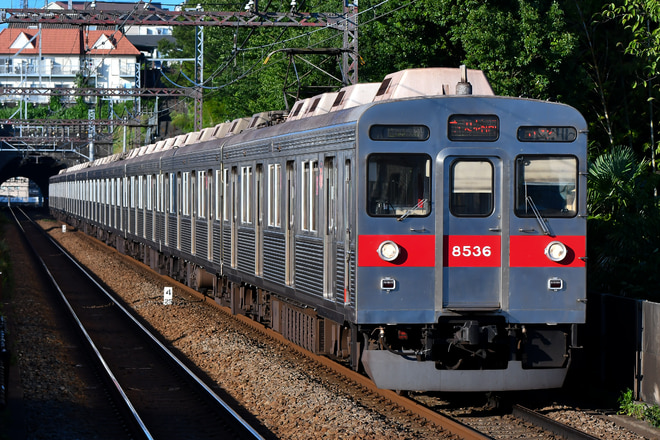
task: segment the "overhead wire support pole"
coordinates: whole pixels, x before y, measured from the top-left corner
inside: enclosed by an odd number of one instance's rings
[[[15,9],[0,9],[0,23],[39,23],[89,25],[115,25],[119,23],[134,26],[250,26],[326,27],[340,29],[347,17],[341,14],[290,12],[285,13],[252,11],[232,12],[190,10],[192,11],[166,11],[154,12],[146,10],[135,11],[130,13],[119,11],[73,10]]]
[[[357,84],[358,80],[358,5],[358,0],[344,0],[344,13],[345,19],[343,23],[344,30],[343,41],[343,47],[345,51],[342,55],[343,80],[345,85]]]
[[[204,81],[203,76],[204,35],[204,26],[197,26],[195,35],[196,39],[195,50],[195,79],[194,96],[195,94],[194,103],[194,130],[198,131],[202,129],[203,122],[202,118],[203,112],[203,90],[202,86]]]

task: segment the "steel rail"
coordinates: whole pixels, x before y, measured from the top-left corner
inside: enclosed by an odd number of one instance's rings
[[[512,415],[516,417],[541,427],[544,429],[562,437],[568,440],[598,440],[598,438],[557,421],[556,421],[537,412],[520,405],[513,405],[512,410]]]
[[[47,234],[43,235],[65,256],[120,310],[170,359],[179,367],[201,388],[206,392],[209,397],[219,405],[237,421],[243,426],[253,439],[265,440],[262,436],[207,385],[175,355],[162,343],[120,303],[82,266],[61,246]],[[72,307],[44,262],[35,252],[36,256],[46,272],[52,283],[59,293],[74,319],[109,376],[130,412],[134,417],[136,422],[143,431],[146,438],[153,439],[146,425],[142,420],[125,392],[106,363],[102,355],[81,323]],[[34,222],[22,209],[17,208],[25,217],[41,231],[41,227]],[[11,208],[12,215],[24,235],[25,230]]]

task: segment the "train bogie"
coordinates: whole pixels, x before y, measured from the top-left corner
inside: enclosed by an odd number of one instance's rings
[[[203,131],[177,148],[155,147],[121,158],[67,170],[51,179],[51,209],[58,216],[85,226],[92,233],[164,273],[214,297],[217,301],[266,324],[311,351],[349,360],[356,370],[361,364],[379,387],[406,390],[486,391],[560,387],[564,381],[575,337],[575,326],[585,320],[586,196],[586,123],[576,110],[562,104],[493,96],[488,83],[476,85],[482,96],[458,96],[441,76],[434,96],[425,95],[423,83],[406,84],[406,79],[450,72],[453,83],[465,70],[422,70],[394,75],[381,85],[368,85],[372,98],[335,110],[318,96],[297,104],[301,113],[281,124],[268,121],[275,114],[263,113],[216,128],[217,136]],[[357,87],[340,91],[332,104],[341,103],[341,98],[357,92]],[[331,110],[313,116],[316,99]]]

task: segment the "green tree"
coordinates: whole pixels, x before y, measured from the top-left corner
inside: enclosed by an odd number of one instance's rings
[[[612,21],[622,28],[623,32],[617,44],[628,57],[628,64],[631,69],[627,78],[626,85],[633,90],[628,93],[635,93],[636,101],[631,108],[640,110],[633,110],[639,122],[638,127],[631,127],[633,134],[639,133],[637,143],[642,145],[641,151],[651,150],[650,154],[653,159],[658,152],[655,116],[658,112],[656,101],[657,90],[659,86],[657,78],[660,73],[660,4],[655,0],[624,0],[620,2],[606,4],[603,9],[602,18]]]
[[[399,5],[391,5],[392,12],[376,9],[382,17],[360,34],[360,52],[367,62],[376,65],[366,69],[370,79],[404,68],[437,66],[450,67],[465,63],[468,67],[483,70],[497,94],[566,101],[566,93],[573,87],[566,87],[565,77],[581,78],[577,56],[578,37],[566,21],[565,14],[560,3],[517,0],[486,2],[475,0],[422,0],[398,10]]]
[[[657,268],[660,263],[660,210],[654,196],[654,189],[657,184],[657,176],[651,172],[648,161],[638,159],[632,149],[625,147],[616,147],[610,152],[597,157],[589,167],[589,179],[588,200],[590,215],[588,223],[589,241],[589,289],[631,296],[641,296],[655,291],[660,278]]]

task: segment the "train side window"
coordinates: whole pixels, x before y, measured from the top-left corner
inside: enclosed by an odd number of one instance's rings
[[[182,200],[182,214],[186,216],[190,215],[190,205],[189,201],[190,195],[190,173],[185,171],[182,175],[182,188],[181,192]]]
[[[302,230],[313,232],[318,230],[317,221],[317,211],[319,192],[318,184],[319,176],[318,160],[302,161],[302,192],[301,197],[302,201],[301,218],[301,226]]]
[[[241,167],[241,223],[246,224],[252,224],[252,212],[251,205],[253,197],[252,196],[252,166]]]
[[[281,227],[280,210],[280,197],[281,191],[280,186],[281,164],[269,164],[268,167],[268,211],[267,215],[268,221],[268,226],[275,227]]]
[[[136,204],[136,185],[135,180],[136,182],[135,176],[131,176],[130,179],[130,193],[131,195],[130,208],[135,208]]]
[[[153,207],[153,203],[152,205],[153,199],[153,183],[154,183],[152,175],[147,175],[146,178],[146,211],[152,211]]]
[[[198,171],[197,176],[198,179],[197,184],[197,204],[198,212],[197,214],[199,218],[206,218],[206,202],[208,195],[208,184],[207,175],[206,171]]]
[[[516,189],[515,212],[518,217],[535,217],[534,208],[543,217],[574,217],[577,213],[576,195],[577,181],[577,158],[570,156],[520,156],[516,158]]]
[[[486,160],[458,160],[453,163],[451,171],[451,183],[450,210],[453,215],[458,216],[465,216],[486,217],[492,213],[494,204],[493,177],[494,173],[492,163]]]
[[[138,177],[138,185],[137,189],[138,193],[137,199],[138,209],[142,209],[144,205],[144,179],[142,175],[141,175],[139,176]]]
[[[222,170],[215,170],[215,178],[214,182],[215,186],[214,194],[215,200],[215,220],[221,220],[222,212],[222,207],[221,199],[220,195],[223,195],[222,200],[224,200]]]
[[[223,190],[222,194],[223,200],[223,221],[229,221],[230,210],[229,199],[229,193],[230,195],[229,188],[230,183],[229,176],[229,169],[225,168],[223,171]]]
[[[172,173],[168,175],[169,185],[169,192],[168,196],[169,200],[169,214],[176,214],[176,174]]]
[[[368,157],[367,168],[367,213],[372,216],[397,217],[417,217],[430,215],[431,209],[431,157],[425,154],[373,154]]]
[[[121,191],[122,197],[122,208],[126,208],[130,205],[128,205],[128,200],[130,189],[128,177],[123,177],[123,191]]]

